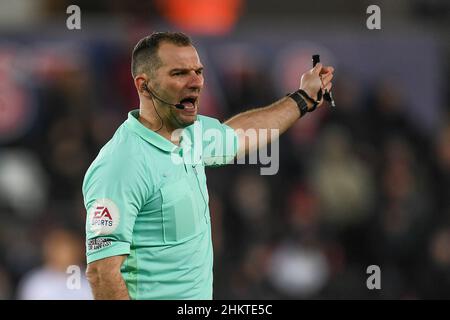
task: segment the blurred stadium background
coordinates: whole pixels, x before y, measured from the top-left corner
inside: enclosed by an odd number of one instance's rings
[[[0,0],[0,299],[90,299],[89,289],[84,281],[81,290],[69,291],[65,286],[67,265],[84,266],[84,210],[80,185],[85,171],[99,150],[138,102],[129,70],[131,51],[137,40],[153,31],[170,30],[184,31],[194,39],[206,69],[206,84],[201,107],[203,113],[223,120],[242,110],[267,104],[297,88],[300,74],[311,66],[311,53],[321,53],[322,63],[335,65],[334,95],[338,108],[332,112],[327,106],[299,122],[280,139],[280,170],[276,176],[260,176],[258,165],[235,165],[207,171],[215,253],[215,299],[407,299],[450,298],[450,104],[449,100],[450,4],[447,0],[373,1],[172,0],[136,1]],[[82,30],[66,29],[66,8],[72,4],[80,5]],[[372,3],[381,7],[381,30],[368,30],[366,9]],[[381,290],[368,290],[366,269],[370,264],[381,267]]]

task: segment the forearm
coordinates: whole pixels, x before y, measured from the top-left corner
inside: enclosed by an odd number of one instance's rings
[[[105,274],[88,274],[88,279],[93,293],[94,299],[99,300],[128,300],[130,299],[126,285],[124,280],[120,272],[112,272]]]
[[[300,114],[298,107],[294,100],[288,97],[285,97],[268,106],[243,112],[233,117],[225,122],[226,124],[235,129],[241,129],[245,130],[250,129],[276,129],[280,131],[280,134],[284,132],[299,118]]]
[[[238,157],[262,147],[271,142],[293,125],[301,115],[300,108],[302,109],[302,113],[305,113],[305,109],[310,112],[322,104],[323,100],[317,101],[311,97],[316,97],[318,90],[331,90],[334,67],[323,67],[319,62],[315,67],[302,75],[300,84],[301,94],[303,100],[299,100],[299,106],[295,100],[299,97],[285,97],[266,107],[252,110],[239,114],[225,122],[236,131],[239,139],[239,144]],[[253,130],[257,131],[256,138],[249,138],[247,144],[247,137],[253,137],[245,132],[249,130]]]
[[[285,97],[268,106],[247,111],[239,114],[226,121],[226,124],[236,130],[240,142],[240,146],[238,156],[254,151],[255,149],[263,147],[284,132],[295,123],[300,116],[300,111],[295,101],[289,97]],[[245,139],[245,132],[250,129],[257,130],[256,139]],[[267,131],[260,132],[261,129],[265,129]]]

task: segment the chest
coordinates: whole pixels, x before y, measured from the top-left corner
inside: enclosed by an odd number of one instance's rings
[[[155,187],[156,191],[140,213],[140,228],[144,228],[148,236],[153,235],[164,243],[178,243],[196,235],[205,230],[210,224],[210,215],[208,206],[209,200],[205,171],[205,167],[201,161],[190,161],[184,160],[174,161],[172,157],[168,157],[162,159],[159,163],[163,165],[155,171],[157,174]]]

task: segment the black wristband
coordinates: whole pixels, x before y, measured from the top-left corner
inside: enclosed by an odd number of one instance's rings
[[[300,95],[313,104],[312,108],[307,111],[310,112],[311,112],[315,110],[316,109],[319,102],[311,98],[304,90],[300,89],[298,91]]]
[[[300,112],[300,117],[301,117],[308,112],[308,107],[306,102],[303,96],[297,91],[294,92],[287,95],[287,96],[291,98],[296,102]]]

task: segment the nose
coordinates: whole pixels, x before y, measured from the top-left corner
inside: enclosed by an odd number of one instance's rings
[[[200,90],[203,88],[204,80],[203,76],[202,74],[198,74],[195,72],[193,72],[190,78],[189,87],[191,89],[196,90]]]

